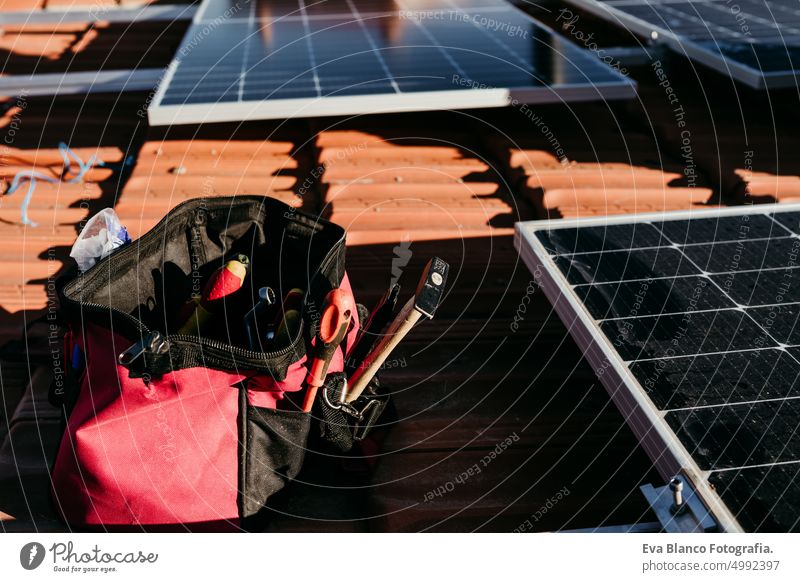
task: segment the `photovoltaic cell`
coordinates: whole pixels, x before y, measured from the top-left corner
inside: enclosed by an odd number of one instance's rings
[[[800,322],[797,321],[800,316],[800,304],[782,304],[763,307],[753,308],[747,310],[748,314],[777,341],[789,345],[800,345]]]
[[[674,50],[757,88],[794,87],[797,83],[797,68],[800,64],[800,6],[791,0],[678,0],[566,0],[571,3],[648,38],[664,42]]]
[[[783,465],[770,465],[737,470],[721,471],[711,473],[709,480],[721,497],[729,506],[740,508],[737,517],[746,530],[774,532],[797,531],[800,527],[800,464],[791,463]]]
[[[766,349],[677,358],[633,362],[629,367],[656,406],[661,410],[721,405],[731,402],[742,402],[793,397],[800,397],[800,364],[787,352],[777,349]],[[736,370],[738,374],[731,374],[730,370]]]
[[[740,305],[750,306],[771,305],[796,302],[800,301],[800,271],[795,267],[787,269],[752,271],[742,272],[727,276],[723,275],[715,275],[711,277],[712,281],[727,289],[728,295]]]
[[[253,0],[204,0],[148,110],[151,124],[188,123],[266,118],[301,117],[409,110],[431,110],[508,105],[512,100],[523,103],[632,97],[635,89],[631,81],[503,0],[441,0],[420,5],[402,0],[320,0],[316,2]]]
[[[660,232],[651,225],[644,224],[586,227],[588,228],[567,228],[541,232],[538,236],[545,247],[556,254],[575,253],[585,253],[603,251],[626,250],[659,246],[666,242]]]
[[[756,240],[727,241],[718,243],[695,245],[688,245],[683,249],[684,255],[702,270],[708,273],[724,273],[736,271],[755,271],[785,266],[787,258],[793,253],[797,254],[800,249],[800,239],[790,237],[787,232],[786,238],[779,238]]]
[[[646,280],[642,281],[627,281],[576,286],[575,291],[595,319],[610,319],[652,315],[681,314],[693,309],[702,310],[716,310],[734,307],[733,302],[720,290],[701,277],[683,277]],[[695,300],[690,303],[690,297]]]
[[[795,461],[800,457],[800,432],[796,421],[800,416],[800,399],[780,399],[755,402],[668,412],[665,418],[703,470],[717,470]]]
[[[612,342],[625,361],[736,351],[751,348],[757,340],[760,347],[778,347],[776,342],[772,341],[763,330],[740,310],[722,310],[714,312],[691,312],[680,314],[651,316],[605,321],[601,322],[601,329]]]
[[[662,214],[632,219],[551,221],[518,224],[517,243],[529,267],[548,274],[541,284],[578,339],[592,336],[602,350],[607,363],[592,361],[616,398],[620,385],[608,371],[608,361],[616,361],[622,370],[617,377],[661,419],[654,430],[672,433],[683,448],[674,454],[695,464],[694,472],[703,475],[705,497],[716,497],[744,529],[751,531],[800,531],[800,263],[800,214],[795,207],[767,206],[720,212]],[[575,315],[588,333],[577,330]]]
[[[584,253],[576,255],[561,255],[554,257],[556,264],[560,266],[570,282],[577,284],[590,280],[597,283],[643,279],[650,277],[655,273],[661,273],[666,277],[700,274],[700,270],[675,249],[662,247],[651,249],[635,249],[611,251],[600,253]]]

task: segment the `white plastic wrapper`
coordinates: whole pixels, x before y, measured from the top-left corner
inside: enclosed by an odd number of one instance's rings
[[[81,272],[84,272],[93,266],[96,262],[109,255],[115,250],[131,241],[127,231],[121,224],[118,217],[112,208],[106,208],[95,215],[89,220],[79,235],[70,252],[70,256],[75,259]]]

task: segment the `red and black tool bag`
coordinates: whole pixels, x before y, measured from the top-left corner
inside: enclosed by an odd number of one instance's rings
[[[330,288],[349,285],[345,273],[345,231],[339,226],[304,214],[276,200],[263,197],[241,196],[230,198],[193,199],[178,206],[147,234],[66,283],[60,292],[62,318],[68,323],[65,351],[73,363],[69,373],[75,388],[62,394],[69,416],[52,476],[56,504],[67,522],[76,526],[151,526],[177,524],[216,529],[225,524],[237,525],[262,510],[269,497],[296,476],[302,464],[312,416],[300,411],[306,358],[324,299]],[[286,345],[271,354],[248,350],[243,327],[244,316],[254,303],[259,287],[270,285],[280,298],[295,287],[305,291],[300,330]],[[251,267],[243,287],[225,300],[223,325],[203,337],[176,334],[182,307],[216,269],[238,253],[248,255]],[[343,344],[330,365],[331,373],[343,370]],[[350,346],[357,332],[357,322],[346,338]],[[120,364],[120,354],[127,351],[126,365]]]

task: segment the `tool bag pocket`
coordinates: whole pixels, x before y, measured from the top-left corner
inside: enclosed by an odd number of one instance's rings
[[[328,292],[335,287],[350,288],[344,270],[345,234],[341,227],[304,214],[267,197],[241,196],[228,198],[194,199],[175,207],[153,230],[69,281],[60,290],[61,315],[69,328],[64,349],[74,392],[61,398],[69,415],[52,475],[55,502],[66,521],[74,526],[181,526],[193,529],[236,527],[255,513],[301,469],[312,416],[301,411],[306,355],[312,343],[314,321]],[[269,285],[282,297],[293,288],[304,290],[299,322],[282,344],[263,352],[250,349],[242,322],[257,298],[260,287]],[[250,269],[241,288],[225,298],[222,312],[214,314],[222,324],[194,335],[182,330],[178,315],[207,278],[238,253],[249,257]],[[344,355],[337,351],[330,365],[331,372],[343,371]],[[352,343],[358,328],[357,321],[346,338]]]
[[[382,392],[378,376],[374,377],[362,395],[349,405],[341,401],[345,386],[346,378],[344,373],[329,374],[323,389],[322,396],[315,404],[315,411],[320,420],[319,425],[319,438],[341,452],[349,452],[355,444],[363,440],[375,426],[390,401],[390,396]]]

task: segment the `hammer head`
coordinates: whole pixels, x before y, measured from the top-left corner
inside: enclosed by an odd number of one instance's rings
[[[446,282],[449,266],[447,262],[438,257],[433,257],[428,263],[424,269],[415,294],[415,301],[414,308],[427,318],[432,318],[442,299]]]

